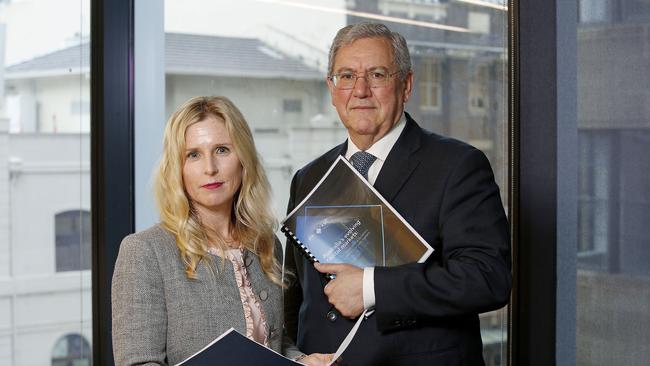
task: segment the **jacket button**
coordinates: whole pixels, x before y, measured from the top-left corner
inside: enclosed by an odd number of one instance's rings
[[[259,294],[260,299],[263,301],[264,301],[268,298],[268,294],[266,290],[261,290]]]
[[[331,322],[335,322],[337,319],[337,315],[335,311],[332,310],[328,312],[326,316],[329,321]]]

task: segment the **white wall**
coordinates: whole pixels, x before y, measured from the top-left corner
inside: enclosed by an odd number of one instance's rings
[[[290,124],[307,124],[310,118],[319,113],[323,113],[324,101],[327,96],[325,79],[317,80],[298,81],[282,79],[262,79],[200,76],[184,75],[168,75],[166,83],[167,90],[166,97],[167,119],[175,109],[192,96],[203,95],[222,95],[230,98],[241,111],[252,128],[279,128],[283,130]],[[302,113],[283,113],[283,103],[284,99],[302,99]]]
[[[8,183],[9,181],[9,170],[8,166],[9,152],[9,142],[8,128],[9,121],[0,117],[0,278],[10,275],[10,252],[9,219],[9,204],[10,200]],[[0,345],[0,354],[2,354],[2,345]],[[0,316],[3,314],[0,310]]]
[[[89,132],[90,126],[90,117],[89,110],[78,112],[78,108],[73,109],[74,102],[90,103],[89,78],[85,75],[76,74],[67,76],[14,80],[7,80],[7,86],[14,88],[12,95],[21,94],[32,97],[38,106],[39,110],[36,116],[36,122],[34,127],[21,125],[20,132],[45,132],[49,133],[82,132]]]
[[[10,214],[11,236],[13,250],[12,257],[15,276],[55,273],[55,215],[60,212],[79,209],[90,210],[89,135],[63,135],[21,134],[10,136],[9,150],[13,161],[18,162],[11,167],[12,177],[9,182],[12,205]]]
[[[90,343],[91,339],[91,282],[90,271],[55,272],[55,238],[54,215],[65,210],[90,209],[89,138],[88,134],[2,134],[2,122],[7,120],[0,120],[0,198],[0,238],[8,238],[0,241],[1,262],[0,285],[0,365],[50,365],[52,348],[60,337],[70,333],[82,334]],[[3,226],[2,218],[9,222]],[[10,199],[11,205],[6,204]]]

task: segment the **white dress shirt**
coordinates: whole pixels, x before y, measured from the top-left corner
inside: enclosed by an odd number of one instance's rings
[[[391,150],[405,127],[406,120],[403,112],[399,121],[386,135],[372,145],[366,151],[377,158],[370,167],[368,171],[368,180],[370,184],[374,185],[379,173]],[[365,267],[363,277],[363,297],[364,309],[369,309],[373,308],[375,304],[374,281],[374,267]],[[352,155],[360,150],[352,141],[348,133],[348,142],[345,157],[348,161]]]

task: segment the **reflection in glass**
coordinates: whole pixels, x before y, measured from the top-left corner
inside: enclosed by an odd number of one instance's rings
[[[650,358],[650,307],[650,232],[647,227],[650,222],[650,106],[649,86],[650,64],[648,57],[648,31],[650,27],[650,2],[637,0],[579,0],[579,23],[577,31],[578,89],[578,127],[579,141],[578,170],[577,315],[577,365],[644,365]]]

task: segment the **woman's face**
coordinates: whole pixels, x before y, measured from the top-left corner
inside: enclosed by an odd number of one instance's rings
[[[199,214],[219,213],[230,216],[233,198],[241,186],[243,169],[223,120],[216,117],[211,116],[188,127],[185,136],[185,158],[183,166],[183,181],[185,189]]]

